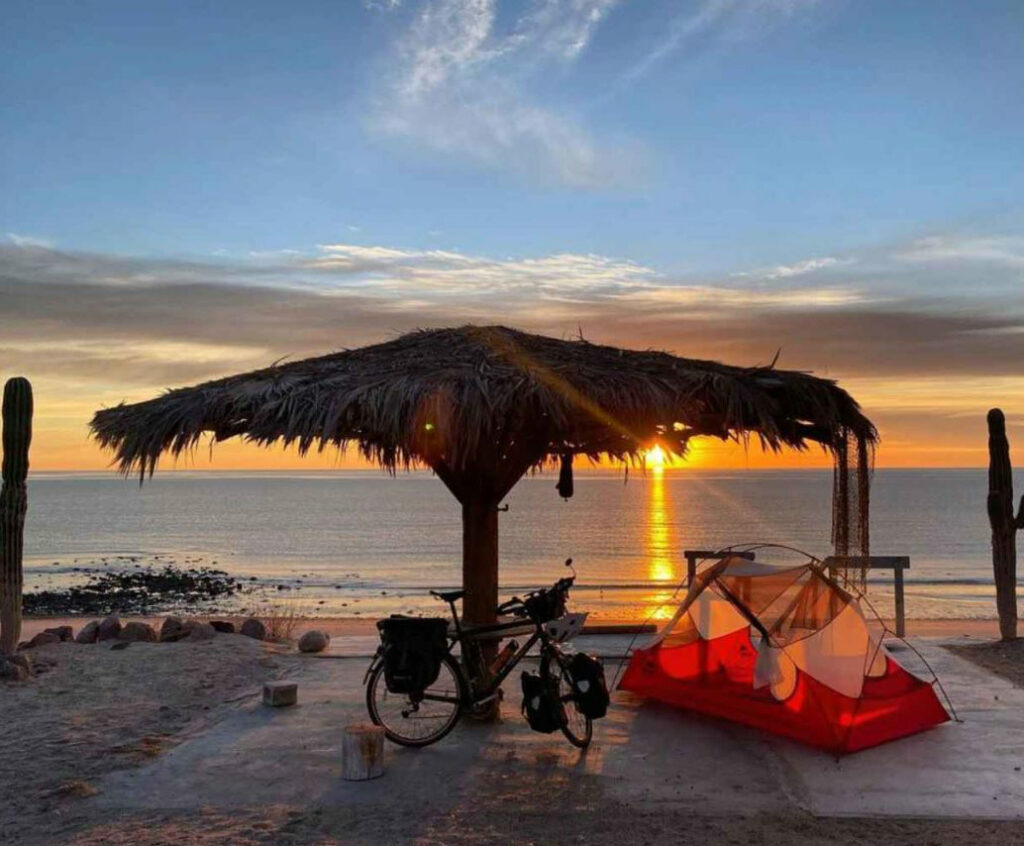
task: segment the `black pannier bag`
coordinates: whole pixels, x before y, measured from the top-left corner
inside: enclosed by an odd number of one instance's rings
[[[419,694],[436,681],[447,646],[447,621],[442,618],[419,618],[392,616],[377,623],[384,650],[384,667],[385,683],[389,692],[400,694]]]
[[[551,733],[561,728],[565,721],[564,709],[559,694],[557,679],[546,679],[537,674],[526,672],[522,672],[523,701],[522,710],[531,728],[536,731],[544,733]]]
[[[581,713],[592,719],[598,719],[606,715],[610,699],[602,663],[598,659],[582,653],[576,653],[568,660],[568,669],[573,687],[575,701]]]

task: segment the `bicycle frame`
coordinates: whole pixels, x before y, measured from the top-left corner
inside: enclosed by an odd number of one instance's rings
[[[557,650],[553,649],[543,624],[531,620],[534,630],[530,636],[505,663],[498,673],[492,676],[483,688],[474,688],[473,679],[467,678],[462,666],[464,662],[477,679],[485,668],[470,666],[478,660],[465,648],[479,640],[488,639],[505,631],[510,632],[524,627],[525,620],[517,620],[476,629],[468,633],[464,632],[453,605],[452,609],[456,632],[449,644],[446,654],[451,656],[456,643],[462,648],[463,662],[454,661],[455,667],[462,677],[463,686],[466,696],[464,700],[424,692],[423,699],[431,701],[449,702],[472,706],[482,704],[496,697],[502,684],[521,661],[537,643],[541,643],[542,653],[549,650],[557,656]]]

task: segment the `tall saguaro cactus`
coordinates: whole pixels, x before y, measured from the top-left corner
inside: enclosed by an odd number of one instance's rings
[[[33,398],[31,386],[26,378],[11,378],[5,385],[2,404],[3,434],[2,486],[0,490],[0,653],[13,653],[20,636],[23,574],[22,568],[24,525],[27,508],[27,480],[29,449],[32,431]]]
[[[1013,481],[1004,414],[1000,409],[991,409],[987,416],[989,439],[989,486],[987,509],[991,530],[994,576],[1001,637],[1005,641],[1017,638],[1016,565],[1016,532],[1024,527],[1024,495],[1015,517],[1013,510]]]

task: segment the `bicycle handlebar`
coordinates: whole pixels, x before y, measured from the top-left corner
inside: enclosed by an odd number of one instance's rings
[[[563,594],[563,598],[567,596],[575,581],[575,576],[559,578],[550,588],[544,588],[532,591],[526,595],[525,599],[516,596],[505,602],[498,605],[496,613],[501,614],[510,612],[521,616],[527,614],[526,601],[544,594],[550,592]]]

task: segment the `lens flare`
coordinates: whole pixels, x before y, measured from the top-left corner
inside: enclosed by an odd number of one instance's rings
[[[669,457],[659,445],[655,445],[645,451],[644,455],[645,463],[648,467],[657,468],[663,467],[669,462]]]

